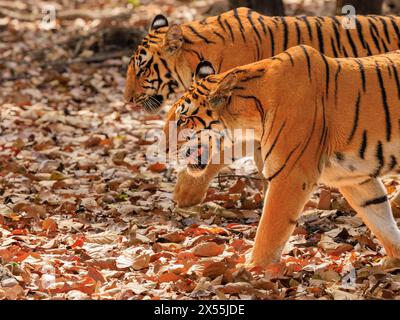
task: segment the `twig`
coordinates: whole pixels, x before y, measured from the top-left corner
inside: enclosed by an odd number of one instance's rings
[[[132,14],[132,9],[125,9],[119,8],[111,11],[109,10],[95,11],[79,9],[74,9],[62,11],[56,11],[56,19],[73,20],[79,18],[94,20],[97,19],[108,19],[129,18]],[[0,14],[22,21],[27,21],[31,22],[42,19],[42,16],[35,15],[27,13],[22,13],[0,7]]]
[[[130,50],[122,50],[97,54],[90,57],[80,58],[67,60],[55,61],[41,64],[41,67],[46,67],[51,66],[62,65],[78,63],[87,63],[102,62],[102,61],[114,58],[120,58],[124,56],[129,56],[132,52],[132,50],[128,49]]]
[[[0,7],[11,9],[24,10],[26,10],[28,7],[28,5],[22,2],[18,1],[0,1]]]
[[[256,180],[261,181],[264,179],[260,178],[254,177],[243,175],[230,174],[228,175],[218,175],[218,179],[223,178],[243,178],[251,180]]]
[[[4,8],[0,8],[0,15],[8,16],[8,17],[22,21],[27,21],[32,22],[41,18],[36,16],[32,14],[25,14],[21,13],[11,10]]]
[[[131,17],[132,13],[132,9],[127,9],[117,8],[111,11],[109,10],[96,11],[80,9],[74,9],[62,11],[56,13],[57,18],[69,20],[73,20],[78,18],[89,19],[103,19]]]

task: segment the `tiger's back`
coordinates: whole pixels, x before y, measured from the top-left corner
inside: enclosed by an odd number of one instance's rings
[[[210,61],[218,72],[223,72],[237,66],[247,64],[276,55],[293,46],[303,44],[311,46],[328,56],[335,57],[362,57],[400,49],[400,18],[393,16],[356,16],[351,20],[345,17],[266,17],[246,8],[239,8],[220,15],[176,26],[169,27],[166,18],[157,26],[152,28],[134,55],[128,69],[125,96],[127,100],[147,106],[149,110],[157,110],[162,103],[176,93],[183,92],[190,84],[198,62],[204,60]],[[160,103],[154,104],[144,103],[151,97]]]

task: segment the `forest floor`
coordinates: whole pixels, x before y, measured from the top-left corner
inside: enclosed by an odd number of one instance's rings
[[[234,165],[214,180],[203,205],[183,210],[176,208],[172,200],[176,168],[149,162],[145,155],[150,142],[146,140],[146,132],[162,128],[164,114],[150,115],[126,108],[123,101],[124,74],[129,58],[153,15],[163,12],[176,22],[200,18],[213,1],[143,1],[140,7],[127,11],[127,1],[58,1],[57,11],[62,13],[55,29],[45,30],[41,26],[41,8],[35,6],[36,1],[0,1],[0,197],[0,299],[381,299],[400,299],[400,266],[384,271],[380,265],[385,255],[381,245],[336,191],[321,187],[315,192],[284,251],[282,262],[270,266],[265,270],[258,269],[246,270],[241,265],[253,242],[262,207],[262,193],[259,181],[251,174],[256,170],[250,160]],[[311,0],[301,6],[290,0],[292,13],[330,13]],[[391,195],[400,183],[394,178],[384,180]]]

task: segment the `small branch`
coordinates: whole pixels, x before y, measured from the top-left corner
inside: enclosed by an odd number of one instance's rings
[[[79,9],[75,9],[62,11],[56,11],[56,19],[73,20],[79,18],[92,20],[99,19],[118,19],[129,18],[132,14],[132,9],[127,9],[117,8],[111,11],[109,10],[95,11]],[[27,13],[22,13],[11,10],[4,7],[0,7],[0,14],[15,19],[22,21],[27,21],[31,22],[42,19],[42,16],[35,15]]]
[[[100,19],[123,18],[129,18],[132,14],[132,9],[127,9],[117,8],[113,10],[92,11],[92,10],[75,9],[56,12],[56,17],[60,19],[73,20],[78,18],[89,19]]]
[[[253,180],[262,181],[263,179],[261,178],[253,177],[245,175],[227,174],[229,175],[218,175],[217,179],[224,178],[244,178],[249,180]]]
[[[1,15],[5,16],[22,21],[25,21],[32,22],[41,18],[34,15],[30,14],[25,14],[21,13],[11,10],[4,8],[0,8],[0,17]]]
[[[5,1],[1,0],[0,3],[0,7],[5,8],[17,10],[24,10],[28,9],[28,5],[22,2],[18,1]]]
[[[78,63],[90,63],[101,62],[105,60],[117,58],[120,58],[124,56],[129,56],[132,52],[132,50],[119,50],[121,51],[117,51],[102,53],[97,54],[90,57],[80,58],[67,60],[55,61],[41,64],[41,67],[46,67],[51,66],[62,65]]]

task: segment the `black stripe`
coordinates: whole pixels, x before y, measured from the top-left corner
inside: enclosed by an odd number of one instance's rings
[[[301,47],[306,57],[307,61],[308,70],[308,74],[310,82],[311,82],[311,62],[310,57],[308,53],[306,48],[302,45],[301,46]]]
[[[353,56],[356,57],[358,57],[359,56],[356,45],[355,44],[350,33],[349,29],[346,29],[346,34],[350,44],[351,48],[353,52]]]
[[[363,48],[367,50],[367,54],[368,56],[372,55],[372,53],[369,46],[366,44],[365,39],[363,32],[363,28],[361,23],[360,22],[356,16],[355,20],[356,19],[357,32],[359,40],[361,43],[363,47]]]
[[[385,37],[388,43],[389,45],[390,43],[390,38],[388,28],[387,22],[386,22],[385,18],[381,17],[377,18],[379,19],[383,26],[384,30]]]
[[[255,76],[250,76],[246,78],[240,80],[239,82],[241,83],[256,79],[261,78],[264,76],[262,75],[253,75]]]
[[[287,165],[290,160],[290,159],[293,154],[298,148],[300,145],[299,143],[289,154],[282,166],[273,174],[269,177],[268,176],[267,180],[270,181],[277,177],[283,170]]]
[[[321,29],[322,27],[319,23],[319,26],[317,23],[316,27],[318,38],[319,47],[319,51],[323,54],[325,53],[324,42],[322,31]]]
[[[231,27],[228,21],[226,20],[224,20],[225,25],[227,26],[231,36],[232,42],[236,41],[235,40],[233,32]]]
[[[348,139],[348,143],[350,143],[352,140],[357,129],[358,126],[359,116],[360,102],[361,96],[359,92],[356,102],[355,114],[354,118],[353,127],[350,135]]]
[[[260,35],[253,21],[251,16],[252,14],[252,10],[250,9],[249,8],[247,17],[250,23],[255,34],[256,34],[259,41],[262,42],[261,36]]]
[[[399,100],[400,98],[400,81],[398,72],[396,67],[397,67],[395,62],[390,58],[386,56],[385,58],[391,62],[391,65],[393,73],[395,78],[397,89],[398,95]]]
[[[213,33],[221,39],[222,39],[223,43],[225,43],[225,39],[221,34],[214,30]]]
[[[262,105],[261,101],[255,96],[238,95],[238,97],[245,99],[249,99],[254,101],[258,112],[260,116],[260,123],[262,127],[262,131],[261,140],[263,139],[265,131],[265,124],[266,114]],[[255,77],[251,78],[254,79],[254,78]]]
[[[264,34],[265,36],[267,33],[266,27],[264,22],[263,17],[262,15],[259,15],[257,20],[258,20],[262,27]]]
[[[392,171],[396,166],[397,168],[398,163],[396,157],[393,155],[390,156],[391,160],[389,166],[389,171]]]
[[[363,132],[361,144],[359,151],[359,155],[361,159],[365,159],[365,153],[367,146],[367,132],[365,129]]]
[[[291,54],[285,51],[286,52],[282,53],[288,56],[291,62],[291,65],[294,66],[294,60]]]
[[[309,37],[312,42],[313,40],[313,36],[312,29],[310,23],[308,19],[309,18],[305,16],[300,18],[301,19],[305,22],[308,32]]]
[[[330,69],[329,64],[326,57],[321,52],[321,57],[325,65],[326,73],[326,96],[328,99],[329,94],[330,76]]]
[[[335,45],[334,40],[335,39],[331,38],[331,45],[333,52],[333,57],[335,57],[335,58],[339,56],[338,51],[337,52]]]
[[[318,110],[318,103],[316,100],[315,103],[313,121],[310,133],[300,153],[297,157],[295,161],[291,167],[290,171],[292,171],[294,167],[303,155],[308,147],[313,137],[316,126]]]
[[[267,26],[269,34],[271,49],[271,56],[274,56],[275,54],[275,45],[274,34],[269,26]]]
[[[375,170],[374,173],[371,174],[371,177],[379,177],[384,166],[384,162],[383,147],[381,140],[380,142],[379,140],[376,149],[376,157],[378,162],[378,166]]]
[[[218,20],[218,23],[223,30],[225,33],[226,31],[226,30],[223,24],[221,19],[222,19],[221,15],[218,15],[217,22]]]
[[[373,40],[375,46],[379,53],[381,50],[379,42],[376,35],[378,35],[378,33],[376,29],[376,27],[373,21],[372,22],[370,18],[368,18],[368,20],[370,24],[369,31],[370,29],[370,34]]]
[[[338,64],[338,68],[335,76],[335,107],[337,107],[338,95],[339,88],[338,83],[338,78],[341,71],[341,64],[339,60],[336,60],[337,64]]]
[[[364,49],[365,48],[366,50],[366,44],[364,38],[363,32],[362,25],[358,19],[359,18],[355,17],[357,32],[359,40],[361,43]]]
[[[238,14],[237,8],[236,7],[233,11],[234,15],[234,18],[238,21],[239,27],[240,32],[244,42],[246,43],[246,38],[245,38],[243,25]]]
[[[326,111],[324,99],[325,98],[321,97],[321,100],[323,112],[323,122],[322,133],[320,138],[319,145],[317,152],[317,154],[319,153],[319,149],[324,147],[323,143],[322,142],[326,133]]]
[[[269,150],[266,154],[264,160],[265,161],[266,161],[268,157],[269,157],[276,145],[283,130],[286,124],[286,120],[281,126],[278,131],[277,135],[271,146]]]
[[[340,24],[336,17],[331,17],[332,19],[332,26],[334,31],[336,42],[337,47],[340,52],[342,52],[342,46],[341,37],[338,29],[338,25],[340,25]]]
[[[281,17],[281,21],[283,26],[284,39],[283,46],[283,51],[287,50],[288,46],[289,36],[289,31],[287,23],[285,17]]]
[[[363,87],[363,91],[366,92],[366,80],[365,69],[362,61],[358,59],[355,59],[355,60],[359,67],[360,71],[362,86]]]
[[[216,43],[208,39],[204,36],[199,33],[193,26],[189,25],[186,26],[192,31],[193,35],[194,34],[199,38],[201,39],[208,44],[209,44]]]
[[[296,20],[295,24],[296,32],[297,44],[300,44],[302,41],[301,36],[301,32],[299,23]]]
[[[398,46],[400,49],[400,29],[399,27],[394,20],[394,18],[393,17],[389,17],[390,21],[391,19],[391,24],[396,34],[396,38],[398,39]]]
[[[386,125],[386,138],[388,142],[391,140],[391,121],[389,108],[387,98],[387,96],[382,75],[378,64],[376,61],[376,69],[380,87],[381,91],[382,101],[385,115]]]
[[[386,195],[373,199],[367,201],[362,205],[361,206],[365,208],[366,207],[371,205],[375,205],[387,202],[388,200],[387,195]]]
[[[170,73],[171,73],[171,71],[166,60],[162,58],[160,58],[160,60],[164,66],[166,70]]]
[[[190,44],[194,44],[194,42],[193,42],[184,36],[183,37],[184,43]]]

